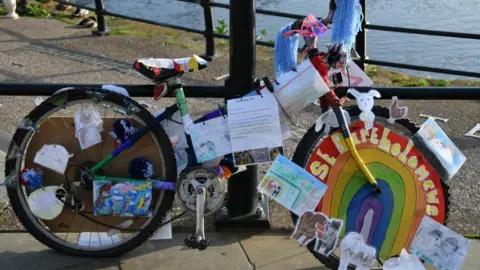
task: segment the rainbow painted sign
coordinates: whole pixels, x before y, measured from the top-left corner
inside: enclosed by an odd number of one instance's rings
[[[323,140],[314,151],[307,164],[306,170],[329,187],[316,210],[324,213],[331,218],[336,218],[345,221],[340,237],[344,237],[348,232],[355,231],[365,236],[368,245],[375,247],[380,257],[386,259],[392,256],[400,254],[402,248],[409,246],[423,217],[427,215],[440,223],[444,224],[446,212],[442,184],[439,176],[415,147],[412,141],[395,133],[389,129],[375,123],[371,130],[365,130],[363,122],[356,122],[350,126],[353,140],[362,159],[377,180],[383,191],[381,195],[377,197],[371,191],[371,186],[356,165],[348,150],[341,133],[337,132]]]

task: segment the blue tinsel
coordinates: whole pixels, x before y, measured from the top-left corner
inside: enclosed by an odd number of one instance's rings
[[[331,38],[332,42],[337,43],[342,43],[343,47],[346,51],[348,57],[355,41],[355,37],[361,29],[361,24],[363,20],[362,8],[358,0],[336,0],[337,7],[333,17],[332,34]]]
[[[289,31],[290,31],[293,23],[291,23],[278,31],[275,43],[274,61],[275,77],[279,77],[283,73],[290,71],[294,67],[296,66],[297,60],[297,53],[299,40],[298,39],[298,35],[294,34],[289,37],[282,35]]]

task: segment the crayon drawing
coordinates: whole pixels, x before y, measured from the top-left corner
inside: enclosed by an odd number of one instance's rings
[[[279,153],[277,156],[271,167],[263,178],[258,187],[259,190],[299,216],[306,211],[313,211],[323,196],[327,188],[327,186],[300,167]]]

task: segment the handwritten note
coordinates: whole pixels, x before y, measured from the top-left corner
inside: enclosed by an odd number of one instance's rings
[[[228,121],[232,150],[234,154],[234,162],[236,166],[243,165],[264,163],[274,161],[277,155],[283,153],[283,142],[278,105],[274,96],[269,92],[262,95],[252,96],[236,99],[228,100]]]

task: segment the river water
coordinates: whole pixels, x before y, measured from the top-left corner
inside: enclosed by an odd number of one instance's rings
[[[369,30],[367,38],[367,53],[370,59],[380,60],[451,69],[480,72],[480,40],[472,40],[407,34]],[[367,0],[367,20],[373,24],[435,30],[454,31],[480,34],[480,0],[404,0],[400,1],[388,0]],[[110,11],[131,16],[190,27],[204,30],[203,9],[198,5],[172,0],[104,0],[106,8]],[[318,17],[325,15],[328,8],[328,0],[257,0],[257,8],[302,14],[306,15],[312,13]],[[264,15],[257,15],[257,33],[264,29],[267,33],[266,40],[274,40],[277,30],[293,20]],[[399,71],[437,78],[463,78],[458,76],[400,70]],[[228,9],[214,8],[214,20],[224,19],[228,22]],[[228,3],[228,0],[218,0],[218,2]]]

